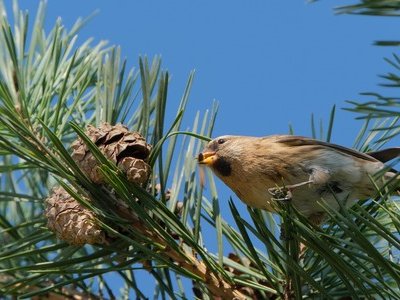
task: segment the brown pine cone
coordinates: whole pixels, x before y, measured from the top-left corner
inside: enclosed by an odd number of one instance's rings
[[[87,127],[86,135],[97,145],[100,150],[106,157],[117,165],[127,176],[128,180],[143,186],[147,181],[151,172],[151,167],[146,163],[151,150],[151,145],[147,144],[145,140],[139,133],[128,131],[127,127],[120,124],[113,126],[107,123],[104,123],[97,128],[91,125]],[[84,173],[94,182],[100,184],[104,183],[104,179],[99,169],[98,163],[82,139],[78,138],[71,146],[73,150],[72,157]]]
[[[94,214],[93,212],[85,208],[78,202],[62,187],[54,188],[51,194],[46,200],[46,205],[45,214],[48,220],[47,227],[56,234],[59,239],[63,240],[72,245],[95,244],[103,244],[106,242],[105,237],[105,232],[96,224]]]

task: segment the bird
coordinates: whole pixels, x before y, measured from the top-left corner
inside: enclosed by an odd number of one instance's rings
[[[384,163],[400,155],[400,148],[391,148],[373,152],[364,153],[346,147],[301,136],[287,135],[273,135],[261,137],[225,135],[211,140],[197,156],[198,163],[208,167],[248,206],[265,210],[271,212],[277,212],[280,208],[276,204],[278,200],[290,200],[294,207],[312,223],[319,225],[327,218],[324,208],[318,203],[323,199],[328,206],[336,211],[341,207],[349,207],[359,200],[368,199],[377,196],[379,189],[389,182],[396,182],[397,171]]]

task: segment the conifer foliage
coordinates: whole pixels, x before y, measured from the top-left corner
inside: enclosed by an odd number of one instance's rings
[[[311,224],[288,203],[282,203],[282,212],[277,215],[254,209],[240,210],[225,195],[218,195],[212,175],[206,172],[208,190],[204,192],[195,158],[211,135],[216,116],[217,106],[196,115],[189,122],[184,119],[194,75],[190,72],[179,101],[168,101],[169,73],[161,68],[160,58],[140,58],[137,69],[128,70],[127,62],[120,59],[120,48],[90,40],[77,44],[77,33],[87,20],[79,20],[68,30],[58,19],[49,32],[44,27],[45,2],[40,2],[34,22],[13,2],[12,17],[0,0],[0,298],[103,299],[192,299],[396,299],[400,299],[399,237],[400,217],[398,198],[385,188],[377,199],[369,199],[350,208],[332,211],[320,201],[330,218],[321,228]],[[397,100],[381,96],[375,103],[351,103],[351,110],[361,114],[365,120],[354,147],[367,152],[381,146],[399,133]],[[391,1],[363,1],[363,8],[343,8],[342,12],[365,12],[368,4],[380,13],[387,6],[377,8],[376,2],[386,4]],[[220,201],[229,201],[230,211],[221,212]],[[330,137],[334,116],[333,109],[326,139]],[[391,72],[387,78],[398,85],[397,76]],[[281,228],[287,233],[284,239],[280,238]],[[306,249],[300,252],[301,243]]]

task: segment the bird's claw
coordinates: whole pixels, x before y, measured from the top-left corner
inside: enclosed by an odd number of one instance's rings
[[[276,201],[288,201],[292,200],[293,194],[292,195],[292,190],[310,184],[314,183],[314,181],[312,180],[307,180],[309,181],[302,182],[300,183],[287,186],[279,186],[271,188],[268,189],[268,192],[272,195],[272,199]]]
[[[292,198],[292,192],[286,187],[276,187],[272,188],[269,188],[268,191],[272,196],[272,199],[276,201],[290,201]]]

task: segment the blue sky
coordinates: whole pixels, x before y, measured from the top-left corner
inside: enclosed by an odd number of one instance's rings
[[[334,15],[333,7],[351,1],[321,1],[311,4],[304,1],[176,1],[49,1],[47,19],[50,27],[59,15],[69,28],[78,17],[89,15],[97,9],[99,14],[80,33],[81,41],[93,36],[97,41],[104,39],[121,46],[123,55],[127,57],[130,64],[137,66],[138,55],[162,55],[163,66],[172,76],[169,98],[170,104],[174,108],[183,90],[188,74],[193,69],[197,70],[193,88],[189,113],[209,108],[215,98],[220,104],[219,116],[215,129],[215,135],[229,134],[262,135],[287,132],[289,123],[293,125],[297,134],[310,135],[310,116],[313,112],[316,118],[328,119],[330,109],[335,104],[340,108],[347,106],[344,101],[350,99],[360,99],[358,92],[377,91],[376,83],[383,81],[376,77],[391,69],[382,59],[389,57],[394,49],[374,46],[373,41],[381,39],[396,39],[396,18],[386,18]],[[354,114],[338,110],[333,137],[334,142],[351,146],[361,122],[354,122]],[[22,7],[32,10],[38,1],[21,1]],[[189,126],[191,117],[186,119]]]
[[[196,69],[196,75],[185,125],[189,126],[196,111],[210,108],[215,98],[219,103],[219,112],[215,128],[214,135],[232,134],[253,135],[257,136],[288,132],[288,125],[292,123],[296,134],[310,135],[310,119],[311,113],[327,122],[332,105],[336,105],[338,109],[332,141],[350,147],[362,123],[354,120],[355,115],[341,110],[349,99],[364,99],[359,96],[360,92],[381,90],[376,84],[383,81],[376,76],[392,70],[382,58],[392,56],[393,48],[372,46],[374,40],[398,39],[397,18],[384,18],[336,15],[333,10],[334,6],[351,3],[351,1],[321,1],[311,4],[304,1],[269,0],[240,1],[236,0],[204,1],[154,1],[130,1],[82,0],[56,1],[48,1],[47,17],[49,29],[59,15],[69,28],[78,17],[84,17],[99,9],[98,15],[79,33],[81,42],[92,36],[96,41],[107,40],[112,44],[120,45],[131,66],[137,66],[138,55],[162,55],[163,67],[169,71],[172,77],[169,93],[170,112],[174,113],[190,71]],[[20,1],[21,7],[34,12],[38,1]],[[221,197],[227,199],[233,193],[221,185],[219,189]]]

